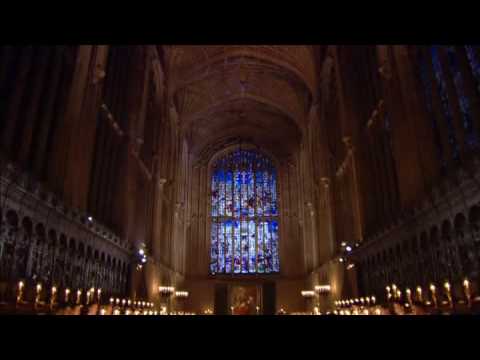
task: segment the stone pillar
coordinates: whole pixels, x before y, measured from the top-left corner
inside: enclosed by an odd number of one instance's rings
[[[327,228],[327,237],[326,241],[328,245],[326,254],[323,253],[319,263],[323,263],[329,259],[335,254],[336,248],[335,236],[333,222],[332,209],[331,204],[330,183],[330,179],[326,177],[322,177],[321,180],[324,190],[324,196],[326,207],[326,219],[325,223]]]
[[[402,94],[402,81],[400,77],[404,71],[399,71],[397,65],[393,56],[393,51],[390,46],[378,46],[378,51],[383,77],[383,85],[385,93],[385,103],[391,118],[393,150],[395,154],[397,173],[399,180],[399,189],[401,208],[406,209],[411,208],[421,198],[424,186],[423,182],[421,164],[419,160],[419,149],[417,146],[413,121],[409,116],[409,109]],[[405,146],[409,147],[410,151],[405,151]]]
[[[72,195],[66,192],[72,188],[66,186],[72,176],[76,176],[76,172],[72,173],[68,172],[71,157],[72,146],[79,146],[76,144],[78,133],[78,126],[83,120],[81,118],[84,95],[88,80],[89,71],[93,48],[93,46],[87,45],[80,46],[77,54],[75,68],[67,102],[66,112],[63,121],[60,122],[58,132],[57,130],[53,152],[51,182],[54,189],[64,196],[67,203],[71,204],[73,200]]]
[[[45,89],[45,82],[47,74],[47,68],[51,55],[51,49],[47,47],[40,47],[38,50],[39,54],[37,59],[35,59],[34,70],[33,76],[29,82],[29,87],[31,87],[31,94],[26,105],[25,114],[23,121],[23,129],[20,146],[18,150],[19,152],[18,156],[19,160],[26,168],[30,168],[30,156],[38,149],[33,149],[32,146],[34,143],[34,137],[38,135],[36,131],[39,118],[40,100],[45,101],[43,90]],[[48,86],[50,86],[50,79],[48,79]]]
[[[33,154],[33,165],[35,173],[41,177],[45,174],[44,165],[45,159],[47,155],[46,151],[48,144],[48,140],[49,134],[55,122],[54,119],[56,111],[56,100],[59,96],[61,81],[61,75],[66,76],[66,66],[62,59],[66,47],[60,46],[53,49],[53,57],[51,65],[52,72],[52,76],[49,80],[49,82],[45,97],[44,108],[42,115],[39,120],[41,125],[38,130],[36,149]]]

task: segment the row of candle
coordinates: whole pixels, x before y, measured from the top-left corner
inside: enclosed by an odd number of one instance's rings
[[[93,302],[95,294],[97,295],[97,302],[100,303],[102,290],[101,288],[97,289],[91,287],[86,293],[86,303],[89,304]],[[17,285],[17,293],[16,300],[18,304],[23,301],[25,287],[25,283],[23,281],[19,281]],[[36,290],[35,303],[40,303],[42,298],[43,292],[43,285],[40,283],[38,283],[35,288]],[[57,299],[58,293],[58,289],[56,286],[52,286],[50,290],[50,303],[55,303]],[[70,299],[71,290],[67,287],[64,291],[64,302],[68,303]],[[76,303],[79,304],[81,303],[81,298],[83,291],[82,289],[78,289],[76,295]]]
[[[400,302],[402,298],[402,292],[394,283],[390,286],[386,286],[387,298],[388,301]],[[463,292],[467,305],[471,305],[471,296],[470,281],[467,279],[465,279],[462,284]],[[448,306],[453,306],[453,302],[451,288],[451,284],[446,280],[443,285],[445,296],[446,294],[447,302]],[[437,290],[435,284],[431,283],[429,287],[431,299],[431,303],[434,307],[438,307]],[[422,287],[417,285],[416,292],[416,302],[421,303],[430,304],[430,302],[424,300]],[[405,295],[408,306],[413,306],[412,293],[411,288],[405,288]]]
[[[120,306],[124,307],[127,306],[129,307],[133,305],[135,307],[142,307],[153,308],[154,306],[155,305],[151,302],[139,301],[133,301],[133,303],[131,299],[122,299],[116,298],[115,300],[112,296],[112,298],[110,298],[110,305],[115,306]]]
[[[375,295],[370,297],[363,297],[352,299],[342,300],[338,300],[334,302],[335,306],[338,307],[350,307],[355,305],[366,306],[371,306],[375,305],[376,301]]]
[[[150,302],[142,301],[132,301],[129,299],[110,298],[110,304],[120,306],[120,304],[123,306],[130,306],[133,304],[134,307],[144,307],[153,308],[154,304]],[[99,304],[101,303],[101,299],[102,289],[100,288],[96,289],[92,287],[86,291],[86,295],[85,304],[88,305],[95,302]],[[17,285],[17,291],[16,302],[21,303],[24,299],[25,284],[23,281],[19,281]],[[41,301],[44,294],[42,283],[38,283],[35,288],[36,292],[35,299],[35,304],[39,304]],[[52,286],[50,290],[50,305],[56,304],[58,295],[58,289],[56,286]],[[72,290],[69,288],[64,289],[64,303],[69,303],[71,299],[70,298]],[[83,291],[81,288],[76,291],[76,297],[75,302],[77,305],[81,304]]]

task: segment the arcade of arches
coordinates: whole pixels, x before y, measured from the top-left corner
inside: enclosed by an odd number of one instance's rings
[[[375,304],[377,312],[474,311],[479,306],[480,258],[480,46],[261,46],[126,46],[84,45],[80,46],[0,46],[0,307],[2,312],[59,312],[77,306],[78,313],[92,313],[91,304],[97,303],[96,312],[142,308],[151,308],[158,312],[207,314],[344,313],[366,311]]]

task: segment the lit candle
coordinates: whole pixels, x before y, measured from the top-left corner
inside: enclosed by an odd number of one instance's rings
[[[65,303],[68,303],[69,302],[69,298],[70,290],[68,287],[66,290],[65,288]]]
[[[126,300],[124,299],[122,299],[122,306],[125,306],[126,302]]]
[[[435,285],[433,284],[430,285],[430,289],[432,296],[432,301],[434,305],[435,309],[437,306],[436,289]]]
[[[77,293],[76,304],[80,304],[81,300],[82,290],[80,289],[76,291],[78,292]]]
[[[51,296],[50,303],[52,306],[55,302],[56,298],[57,289],[54,285],[51,290]]]
[[[119,305],[120,301],[119,297],[118,299],[117,297],[115,301],[116,305]]]
[[[132,305],[131,304],[131,300],[129,298],[127,302],[128,306]]]
[[[17,298],[17,302],[21,302],[23,297],[23,293],[24,285],[23,281],[20,281],[18,284]]]
[[[366,300],[362,297],[361,296],[360,301],[361,305],[364,305],[365,301]]]
[[[40,302],[42,287],[42,286],[39,282],[36,287],[36,296],[35,303],[36,303]]]
[[[417,301],[421,303],[423,302],[422,288],[419,286],[417,286],[416,291],[417,297]]]
[[[110,305],[114,306],[113,305],[114,301],[114,298],[110,298]]]
[[[375,296],[371,296],[371,301],[373,305],[375,304],[376,300]]]
[[[408,287],[406,290],[406,295],[407,301],[410,306],[412,306],[412,302],[411,291]]]
[[[453,306],[452,298],[451,293],[451,286],[447,280],[444,284],[444,289],[445,287],[448,303],[450,307]]]
[[[100,287],[97,291],[97,301],[99,305],[101,302],[101,293],[102,291]]]
[[[463,282],[463,287],[466,300],[468,305],[470,306],[471,297],[469,280],[467,279],[466,278]]]
[[[398,289],[396,292],[397,300],[400,301],[401,301],[401,293],[402,295],[401,290]]]
[[[90,297],[91,293],[89,289],[86,294],[86,304],[88,305],[90,302]]]

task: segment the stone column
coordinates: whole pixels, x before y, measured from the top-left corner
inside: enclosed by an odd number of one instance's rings
[[[334,255],[336,248],[335,236],[333,224],[332,210],[331,206],[330,183],[330,179],[326,177],[322,177],[321,180],[324,190],[324,196],[326,207],[326,221],[325,221],[327,229],[327,241],[328,247],[327,249],[328,253],[322,255],[320,262],[322,264]]]
[[[67,203],[71,204],[73,199],[71,193],[66,193],[72,188],[66,186],[71,177],[77,175],[68,171],[69,163],[70,165],[72,146],[76,145],[76,136],[78,136],[78,123],[84,121],[81,118],[84,95],[88,80],[89,70],[92,54],[93,46],[84,46],[80,46],[78,52],[76,60],[75,68],[67,101],[67,106],[65,115],[59,126],[56,136],[53,152],[51,180],[53,188],[64,196]]]
[[[33,162],[35,173],[42,177],[45,172],[44,167],[44,163],[46,156],[46,152],[49,134],[54,124],[54,119],[56,111],[56,100],[59,96],[61,75],[65,75],[66,67],[62,59],[66,47],[60,46],[53,49],[53,57],[51,67],[53,69],[52,76],[49,80],[48,87],[46,91],[44,106],[44,110],[39,120],[43,126],[39,127],[35,152],[33,154],[34,159]]]
[[[22,133],[18,156],[20,163],[30,169],[30,157],[37,149],[31,148],[35,141],[34,137],[38,135],[36,131],[39,118],[40,100],[45,101],[43,89],[44,91],[46,84],[47,68],[51,55],[51,50],[47,47],[40,47],[38,57],[35,61],[34,70],[35,70],[28,86],[31,87],[31,93],[26,106]],[[48,86],[50,86],[50,79],[48,79]]]

